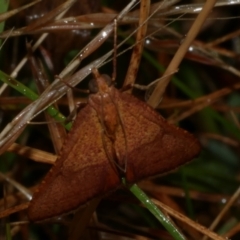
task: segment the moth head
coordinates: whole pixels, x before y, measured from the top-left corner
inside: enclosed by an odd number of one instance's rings
[[[104,92],[108,92],[109,88],[112,84],[112,80],[108,75],[104,74],[103,75],[99,74],[98,70],[97,69],[93,69],[92,71],[94,76],[94,78],[89,81],[89,89],[91,93]]]

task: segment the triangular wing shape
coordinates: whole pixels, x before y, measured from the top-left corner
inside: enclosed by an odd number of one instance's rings
[[[201,148],[197,139],[191,134],[186,131],[168,123],[168,122],[150,107],[146,104],[127,93],[122,93],[118,91],[115,95],[115,101],[118,105],[119,113],[125,133],[127,143],[124,146],[124,134],[116,134],[117,137],[115,145],[118,153],[122,153],[122,165],[125,160],[127,164],[126,171],[126,178],[128,182],[135,182],[144,178],[149,177],[172,170],[196,157],[199,153]],[[123,131],[120,128],[119,131]]]
[[[111,164],[110,164],[105,152],[102,140],[102,128],[95,111],[88,104],[78,115],[73,127],[68,136],[62,149],[62,153],[37,190],[33,195],[33,199],[30,203],[28,210],[29,219],[33,221],[38,221],[67,213],[74,210],[94,197],[115,189],[120,185],[120,180],[118,175]]]
[[[28,214],[30,220],[38,221],[67,213],[77,208],[91,199],[99,195],[115,189],[120,185],[119,171],[126,170],[125,175],[127,181],[131,183],[136,181],[172,170],[194,158],[200,152],[200,145],[197,139],[192,135],[185,131],[167,123],[168,122],[146,104],[126,93],[121,93],[116,89],[107,85],[104,77],[94,70],[97,81],[99,91],[91,96],[88,105],[79,113],[72,129],[67,138],[61,154],[56,163],[44,179],[29,205]]]

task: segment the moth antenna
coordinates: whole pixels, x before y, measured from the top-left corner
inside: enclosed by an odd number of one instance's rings
[[[114,158],[113,155],[114,151],[113,147],[112,150],[111,148],[112,154],[109,153],[105,139],[104,135],[108,136],[108,134],[102,119],[102,115],[101,118],[99,117],[100,122],[103,128],[102,134],[101,135],[104,149],[106,154],[109,161],[112,165],[117,167],[120,171],[125,172],[125,171],[115,160],[114,162]],[[116,154],[115,154],[116,156],[118,155]]]
[[[125,171],[114,159],[113,155],[115,151],[112,149],[111,148],[112,153],[109,152],[108,149],[106,141],[104,136],[106,135],[106,137],[111,138],[108,133],[106,129],[106,127],[103,120],[103,104],[101,104],[101,112],[100,117],[98,114],[98,118],[103,129],[101,136],[103,144],[104,149],[106,154],[109,161],[112,165],[117,167],[120,171],[125,172]],[[92,69],[94,70],[93,72],[94,76],[98,76],[98,73],[100,77],[100,75],[97,69]],[[114,105],[116,106],[116,105],[113,100]],[[115,156],[117,156],[116,153]],[[102,96],[101,97],[102,99]]]
[[[112,166],[115,166],[121,170],[122,170],[122,169],[118,163],[116,163],[111,155],[108,150],[106,142],[104,137],[105,135],[103,134],[107,132],[104,130],[101,135],[104,149],[106,154],[109,161]],[[116,169],[114,168],[113,168],[114,170]]]
[[[121,167],[116,164],[120,170],[124,172],[125,173],[126,173],[127,165],[127,160],[128,146],[126,132],[124,124],[122,120],[121,113],[120,115],[119,109],[117,105],[117,104],[112,97],[111,95],[111,97],[112,103],[114,104],[117,111],[117,112],[119,119],[121,127],[123,132],[125,143],[125,153],[126,153],[124,157],[125,158],[124,161],[124,168]]]
[[[124,173],[126,173],[127,165],[128,158],[127,160],[128,147],[127,138],[124,124],[123,123],[120,113],[118,108],[117,107],[117,111],[119,118],[121,127],[123,132],[125,144],[125,153],[126,153],[124,157]]]
[[[114,47],[113,56],[113,70],[112,77],[112,81],[115,82],[116,78],[117,71],[116,67],[117,59],[116,61],[117,57],[117,19],[114,19],[114,44],[113,49]]]

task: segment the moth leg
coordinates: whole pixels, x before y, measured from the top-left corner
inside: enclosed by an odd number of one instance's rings
[[[66,124],[73,121],[76,117],[78,111],[87,105],[87,103],[85,102],[79,102],[75,103],[72,96],[73,94],[68,92],[68,101],[70,106],[69,107],[70,112],[66,119],[64,123]],[[89,93],[89,90],[79,89],[76,88],[71,86],[68,82],[63,79],[58,75],[55,75],[55,79],[57,79],[62,82],[73,91],[77,91],[83,93]]]
[[[124,86],[120,89],[118,90],[121,92],[127,91],[133,88],[135,86],[132,84],[128,84]]]
[[[152,87],[152,85],[156,86],[156,85],[159,80],[158,78],[157,80],[156,80],[153,82],[145,86],[146,85],[135,84],[137,83],[131,84],[129,84],[122,87],[119,91],[122,92],[128,91],[130,89],[135,88],[139,90],[146,91],[151,87]]]
[[[79,89],[70,85],[69,83],[58,75],[55,75],[54,78],[57,79],[63,83],[68,87],[74,91],[81,93],[89,94],[91,92],[87,89]]]

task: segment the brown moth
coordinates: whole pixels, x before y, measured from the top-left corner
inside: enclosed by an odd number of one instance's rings
[[[95,93],[89,96],[88,104],[80,111],[66,140],[61,153],[56,162],[34,194],[28,209],[29,220],[38,221],[61,215],[67,213],[76,209],[91,199],[95,197],[116,189],[121,185],[121,177],[124,176],[129,183],[133,183],[145,178],[170,171],[189,161],[199,153],[200,149],[200,145],[197,139],[192,135],[186,131],[169,124],[166,120],[145,103],[137,99],[130,94],[121,92],[111,85],[111,79],[105,75],[100,75],[96,69],[92,69],[95,77],[95,84],[91,87]]]

